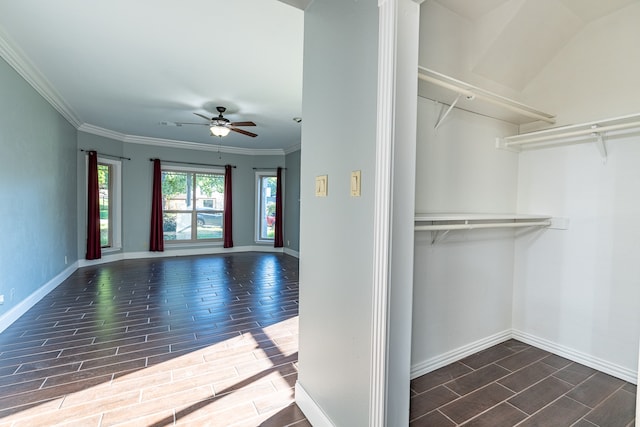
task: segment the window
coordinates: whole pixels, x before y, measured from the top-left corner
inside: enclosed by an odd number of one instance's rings
[[[276,192],[277,178],[273,172],[267,173],[257,173],[257,188],[256,233],[257,241],[273,241],[275,233]]]
[[[112,193],[112,165],[98,162],[98,169],[99,201],[100,227],[100,243],[102,248],[111,247],[112,243],[112,232],[113,228],[111,223],[114,215],[111,212],[111,205],[109,202],[109,198]]]
[[[109,159],[98,157],[98,175],[99,197],[100,227],[100,244],[103,249],[112,249],[116,250],[120,249],[121,244],[120,227],[120,197],[121,192],[120,187],[120,178],[121,162],[118,160]]]
[[[184,169],[163,168],[162,177],[163,211],[163,232],[165,241],[180,242],[191,242],[211,240],[221,240],[223,236],[224,188],[224,174],[219,172]]]

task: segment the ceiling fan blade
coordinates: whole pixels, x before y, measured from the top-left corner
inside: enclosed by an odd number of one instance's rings
[[[232,126],[255,126],[257,125],[253,122],[249,121],[246,121],[242,122],[235,122],[229,124]]]
[[[229,127],[230,130],[236,132],[252,137],[256,137],[258,135],[256,134],[251,132],[245,131],[247,130],[240,129],[233,127]]]
[[[183,122],[175,122],[176,127],[177,126],[188,125],[196,125],[205,126],[209,126],[209,123],[201,123]]]
[[[208,121],[212,120],[212,119],[203,115],[198,113],[193,113],[196,115],[202,118],[203,118]]]

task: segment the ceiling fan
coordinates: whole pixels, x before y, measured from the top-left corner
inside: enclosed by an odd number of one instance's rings
[[[256,134],[237,127],[250,126],[257,126],[254,122],[249,121],[237,122],[231,122],[222,115],[226,111],[226,107],[219,106],[215,108],[220,114],[216,117],[209,118],[199,113],[193,113],[196,115],[208,121],[208,123],[191,123],[177,122],[174,124],[178,126],[187,125],[204,125],[209,126],[212,137],[213,136],[223,137],[227,135],[232,131],[251,137],[255,137],[258,135]]]

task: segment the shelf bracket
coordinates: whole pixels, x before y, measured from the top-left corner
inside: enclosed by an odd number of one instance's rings
[[[451,230],[444,230],[441,232],[437,230],[433,230],[435,231],[432,231],[432,239],[431,243],[432,245],[443,239]]]
[[[448,108],[444,113],[439,119],[434,128],[434,129],[438,129],[438,128],[458,102],[462,94],[458,94],[454,101],[452,102]]]
[[[604,165],[607,161],[607,153],[606,146],[604,140],[603,133],[601,132],[596,132],[598,131],[591,133],[592,136],[597,138],[595,142],[596,147],[600,153]],[[598,127],[597,125],[593,125],[591,129],[597,129]]]
[[[505,139],[500,137],[496,137],[495,142],[495,148],[498,149],[515,153],[520,153],[521,151],[522,150],[517,147],[513,147],[507,146]]]

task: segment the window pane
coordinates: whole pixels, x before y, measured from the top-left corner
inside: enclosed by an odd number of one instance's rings
[[[223,236],[222,230],[223,224],[223,216],[222,212],[204,211],[197,211],[197,239],[221,239]]]
[[[164,171],[162,175],[163,209],[168,210],[191,210],[193,206],[192,197],[193,199],[193,174],[189,172],[182,172]]]
[[[163,205],[164,215],[163,224],[165,240],[184,241],[195,241],[205,239],[222,239],[223,233],[224,185],[224,175],[216,173],[173,171],[163,171],[162,176]]]
[[[260,199],[260,216],[259,220],[260,228],[260,239],[264,239],[269,240],[274,239],[275,229],[274,231],[275,219],[275,202],[277,178],[274,176],[264,176],[260,178],[260,186],[261,190]]]
[[[196,176],[196,196],[197,200],[196,205],[196,209],[209,209],[222,212],[224,209],[224,178],[222,175],[214,174],[204,174],[198,173]]]
[[[192,213],[163,213],[163,228],[164,240],[191,240],[192,227],[191,223]]]
[[[100,221],[100,243],[102,247],[111,247],[111,221],[112,219],[110,203],[109,203],[111,184],[111,165],[105,164],[98,164],[99,203]]]
[[[196,199],[197,239],[222,239],[223,216],[224,204],[224,176],[217,174],[208,174],[198,173],[196,176]]]

